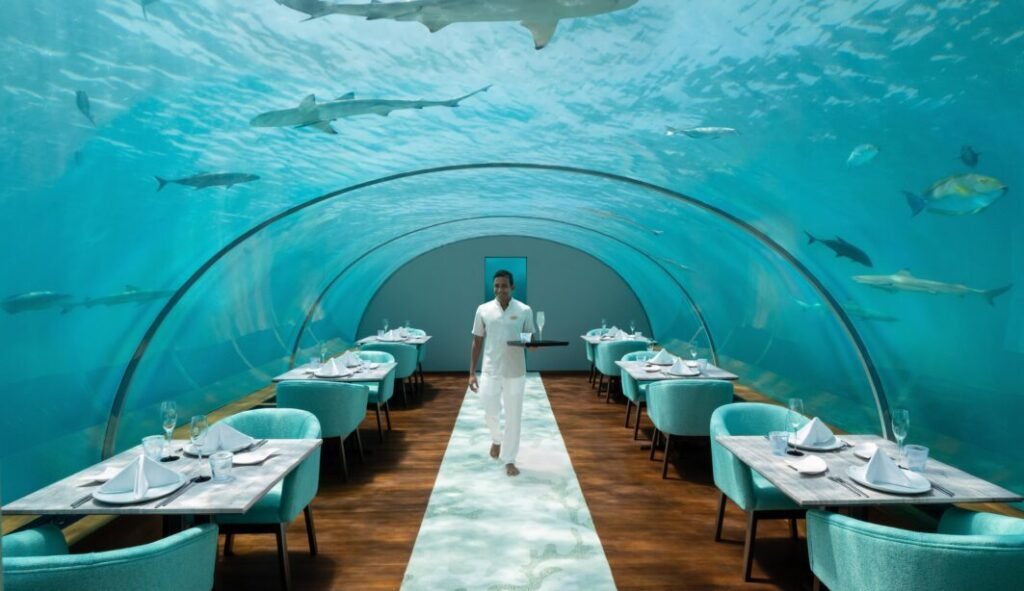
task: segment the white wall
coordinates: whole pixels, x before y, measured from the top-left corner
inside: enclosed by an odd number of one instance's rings
[[[408,319],[414,327],[425,329],[431,336],[424,365],[426,371],[467,371],[473,315],[482,298],[484,257],[526,257],[529,282],[528,304],[535,310],[546,313],[544,339],[568,341],[570,346],[545,349],[528,353],[528,368],[532,370],[588,370],[584,347],[579,335],[599,325],[602,317],[623,328],[633,318],[638,329],[649,335],[650,331],[646,314],[632,291],[614,271],[581,251],[543,240],[515,237],[489,237],[464,241],[425,253],[400,269],[386,281],[368,305],[359,329],[358,335],[374,334],[386,316],[394,327]]]

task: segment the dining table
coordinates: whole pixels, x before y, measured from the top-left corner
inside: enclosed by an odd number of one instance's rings
[[[894,505],[929,505],[958,503],[1006,503],[1024,500],[1020,495],[940,460],[929,458],[924,471],[919,473],[927,479],[931,486],[926,491],[915,494],[887,492],[862,483],[851,477],[851,469],[862,468],[869,462],[856,452],[859,446],[876,445],[879,452],[895,456],[899,453],[896,444],[877,435],[865,434],[842,434],[837,449],[830,451],[817,451],[805,448],[796,449],[801,455],[773,455],[770,442],[765,435],[719,436],[715,439],[745,464],[759,473],[802,508],[833,508],[857,506]],[[820,474],[804,474],[793,467],[798,460],[809,455],[823,459],[826,467]]]
[[[385,379],[390,371],[398,366],[395,362],[364,364],[357,367],[343,368],[351,374],[329,377],[323,377],[317,376],[311,365],[307,364],[300,365],[272,378],[274,383],[286,380],[309,380],[343,382],[379,382]]]
[[[623,361],[619,360],[614,363],[628,373],[633,379],[639,382],[651,382],[664,380],[687,379],[713,379],[734,381],[739,379],[739,376],[712,364],[708,363],[703,371],[695,367],[686,367],[690,370],[687,374],[677,375],[670,372],[671,365],[655,365],[645,361]]]

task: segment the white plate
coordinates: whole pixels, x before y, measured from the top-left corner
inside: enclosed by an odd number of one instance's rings
[[[649,360],[646,363],[650,365],[661,366],[669,366],[673,365],[674,361],[662,362],[657,362]]]
[[[689,370],[682,373],[675,373],[669,370],[665,370],[665,374],[667,375],[683,377],[690,377],[699,376],[700,374],[699,370],[693,369],[695,370],[690,370],[687,368]]]
[[[848,470],[848,475],[856,482],[870,488],[894,494],[919,494],[927,492],[932,488],[930,481],[922,475],[905,469],[901,469],[904,475],[911,481],[911,487],[906,487],[890,484],[872,483],[867,481],[864,476],[866,466],[851,466]]]
[[[98,501],[110,504],[118,504],[120,505],[142,503],[171,494],[185,484],[188,480],[183,474],[178,473],[179,482],[163,486],[149,488],[144,496],[140,498],[136,498],[133,491],[128,491],[120,493],[104,493],[98,490],[93,493],[93,498]]]
[[[793,442],[791,436],[789,443],[799,449],[810,451],[834,451],[842,448],[844,444],[840,438],[836,437],[834,438],[832,443],[823,445],[809,446],[811,445],[796,444]]]
[[[352,376],[353,372],[351,371],[344,370],[337,373],[325,372],[318,370],[313,375],[319,378],[340,378]]]
[[[798,460],[786,460],[787,464],[798,472],[805,475],[816,475],[825,473],[829,469],[824,460],[817,456],[807,456]]]
[[[651,373],[657,372],[661,371],[661,367],[655,365],[651,365],[644,368],[645,371]]]
[[[234,453],[247,449],[260,440],[254,439],[251,443],[236,446],[234,449],[220,450],[216,450],[213,452],[204,452],[204,456],[208,456],[216,451],[228,451]],[[187,455],[194,457],[198,455],[195,450],[195,448],[192,443],[186,443],[183,447],[183,452]]]

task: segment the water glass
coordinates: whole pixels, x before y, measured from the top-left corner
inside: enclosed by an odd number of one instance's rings
[[[166,442],[171,442],[173,431],[175,429],[177,421],[177,412],[176,403],[173,401],[162,401],[160,407],[162,421],[162,425]]]
[[[221,450],[211,454],[209,459],[209,463],[213,481],[222,482],[231,480],[231,470],[233,462],[233,453]]]
[[[409,321],[408,319],[404,321],[403,327],[407,329],[411,328],[411,326],[410,319]]]
[[[320,369],[321,365],[321,361],[319,357],[311,357],[309,363],[310,369],[315,372]]]
[[[778,456],[782,456],[786,455],[787,448],[789,437],[789,431],[771,431],[769,434],[769,440],[771,447],[772,454]]]
[[[202,453],[205,443],[208,431],[209,425],[206,415],[196,415],[191,418],[190,427],[190,439],[193,446],[193,449],[197,456],[202,457]]]
[[[379,329],[377,331],[377,338],[379,339],[383,338],[385,334],[385,330]]]
[[[904,447],[904,452],[906,460],[906,465],[909,470],[917,472],[924,472],[927,463],[929,452],[929,448],[924,446],[912,444],[909,444]]]
[[[142,438],[142,442],[143,452],[146,457],[154,461],[159,461],[163,455],[163,451],[165,446],[166,441],[164,435],[153,435]]]
[[[532,339],[532,333],[527,332],[524,332],[520,333],[520,338],[522,343],[530,343]]]
[[[897,441],[899,450],[899,457],[900,461],[904,461],[904,441],[908,434],[910,422],[909,410],[904,408],[894,408],[891,412],[891,423],[893,434]]]
[[[708,359],[704,358],[697,359],[698,365],[698,369],[702,374],[706,373],[708,365]]]

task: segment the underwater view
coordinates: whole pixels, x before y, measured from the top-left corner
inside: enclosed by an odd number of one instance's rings
[[[655,339],[671,351],[695,345],[757,393],[779,401],[800,395],[810,413],[845,431],[890,435],[888,408],[910,409],[912,438],[938,457],[1020,494],[1024,489],[1018,433],[1024,411],[1024,168],[1024,3],[1006,0],[884,0],[809,2],[794,0],[416,0],[371,3],[310,0],[13,0],[3,5],[0,101],[0,237],[0,335],[6,344],[0,360],[0,495],[7,502],[137,443],[161,399],[177,399],[181,416],[207,412],[253,392],[323,344],[340,352],[357,340],[363,312],[387,278],[421,254],[459,241],[494,235],[540,238],[582,250],[622,275],[644,307]]]

